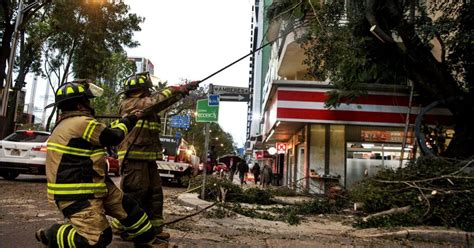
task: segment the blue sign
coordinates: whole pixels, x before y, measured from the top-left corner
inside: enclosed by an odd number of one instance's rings
[[[172,116],[170,122],[170,126],[174,128],[185,128],[185,129],[189,128],[191,119],[189,115],[184,115],[186,116]]]
[[[177,139],[178,140],[182,137],[182,133],[178,131],[175,133],[176,140]]]
[[[208,98],[208,106],[219,106],[220,95],[214,94],[213,95],[209,95]]]

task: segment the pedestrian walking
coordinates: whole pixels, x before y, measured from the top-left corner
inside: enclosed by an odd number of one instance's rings
[[[133,241],[137,247],[150,247],[155,239],[155,234],[147,215],[132,198],[125,195],[118,189],[107,175],[106,155],[105,146],[114,146],[119,144],[128,132],[132,130],[138,119],[143,115],[140,111],[133,112],[119,120],[109,127],[94,119],[94,110],[90,104],[90,99],[101,95],[103,90],[85,79],[66,83],[59,87],[55,94],[55,102],[47,107],[56,106],[61,112],[47,144],[46,168],[48,200],[56,205],[62,213],[69,221],[65,224],[55,224],[47,229],[39,229],[36,233],[36,239],[48,247],[104,247],[111,243],[113,234],[106,215],[113,217],[127,229],[121,234],[122,238]]]
[[[151,223],[156,230],[158,239],[169,239],[170,235],[162,231],[163,219],[163,193],[160,176],[157,167],[156,160],[163,160],[162,147],[159,138],[161,131],[160,115],[156,114],[147,116],[138,121],[134,129],[128,133],[124,140],[120,143],[118,152],[121,165],[122,174],[121,187],[124,193],[137,201],[150,217]],[[173,97],[178,94],[185,95],[189,94],[189,91],[197,88],[199,82],[192,82],[184,85],[168,87],[156,92],[152,92],[153,86],[149,72],[143,72],[131,76],[125,81],[124,92],[125,97],[120,104],[120,115],[126,115],[136,110],[144,109],[164,101]],[[178,100],[165,103],[165,107],[175,103]],[[121,226],[113,226],[119,230]]]
[[[233,182],[234,176],[237,170],[237,162],[232,158],[230,158],[229,163],[229,179],[232,183]]]
[[[261,181],[263,188],[264,188],[268,187],[271,183],[272,173],[272,169],[268,161],[266,161],[265,164],[262,169],[262,177]]]
[[[238,164],[239,177],[241,186],[246,183],[244,179],[245,179],[245,174],[249,172],[249,167],[245,160],[241,160]]]
[[[260,180],[260,165],[257,163],[256,162],[252,168],[251,172],[253,173],[254,177],[255,185],[257,185],[257,184]]]

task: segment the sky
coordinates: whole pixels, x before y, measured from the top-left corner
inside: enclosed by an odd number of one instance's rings
[[[129,57],[144,57],[150,59],[154,66],[156,76],[172,85],[181,83],[183,79],[199,80],[204,78],[250,52],[251,22],[253,0],[175,0],[171,1],[159,0],[152,1],[146,0],[124,0],[131,8],[131,12],[145,18],[145,22],[140,25],[142,30],[135,33],[134,39],[139,42],[140,46],[126,50]],[[219,112],[219,123],[223,130],[230,133],[239,147],[243,147],[246,137],[246,120],[247,104],[243,102],[221,102]],[[206,81],[215,85],[248,87],[249,77],[249,58],[243,60]]]

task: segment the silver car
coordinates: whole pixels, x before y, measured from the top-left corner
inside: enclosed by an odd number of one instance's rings
[[[30,174],[45,175],[45,165],[47,146],[47,141],[50,135],[49,132],[26,130],[19,130],[8,136],[4,139],[0,141],[0,176],[6,179],[13,180],[20,174]]]

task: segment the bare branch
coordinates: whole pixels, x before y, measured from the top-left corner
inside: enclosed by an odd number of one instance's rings
[[[375,8],[377,0],[366,0],[366,9],[365,14],[366,18],[370,24],[371,28],[370,31],[378,38],[383,42],[386,43],[392,43],[394,42],[392,38],[386,32],[381,29],[375,15]]]
[[[397,181],[379,180],[375,180],[375,181],[383,183],[395,184],[399,184],[414,183],[426,182],[443,179],[449,178],[454,179],[461,179],[474,180],[474,177],[464,176],[458,176],[445,175],[441,176],[432,178],[416,180],[406,181]]]
[[[441,53],[440,57],[441,61],[439,62],[444,63],[445,63],[446,59],[446,48],[445,44],[442,39],[439,33],[436,33],[435,36],[436,40],[438,41],[440,45]]]
[[[61,80],[61,85],[65,83],[69,74],[69,69],[72,62],[72,58],[76,48],[77,43],[77,39],[74,39],[71,47],[67,55],[67,59],[66,57],[67,62],[65,67],[63,77]]]
[[[406,207],[394,208],[384,211],[369,215],[363,218],[363,221],[366,222],[373,218],[374,218],[387,215],[403,213],[406,213],[411,210],[411,206],[404,206]]]
[[[275,20],[295,9],[303,3],[303,0],[299,0],[301,1],[290,8],[282,12],[273,18],[270,22]]]

